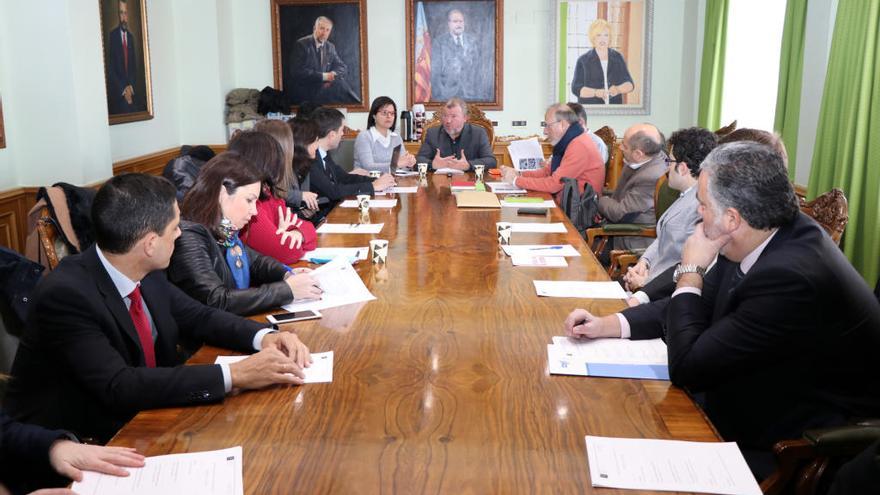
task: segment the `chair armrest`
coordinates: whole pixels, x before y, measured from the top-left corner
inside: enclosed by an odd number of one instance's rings
[[[873,426],[853,425],[848,426],[810,430],[804,432],[804,439],[811,443],[819,455],[831,457],[846,456],[854,456],[875,442],[880,438],[880,426]]]

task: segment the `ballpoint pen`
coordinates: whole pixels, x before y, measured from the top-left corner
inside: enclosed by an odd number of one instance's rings
[[[560,246],[556,245],[558,246],[552,246],[535,248],[531,248],[528,250],[549,250],[562,249],[563,247],[564,246]]]

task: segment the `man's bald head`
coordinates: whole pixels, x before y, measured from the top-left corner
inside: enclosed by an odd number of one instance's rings
[[[632,126],[625,132],[621,149],[624,153],[624,157],[628,163],[639,163],[652,158],[663,151],[665,148],[665,138],[658,128],[652,124],[648,123],[640,123]]]

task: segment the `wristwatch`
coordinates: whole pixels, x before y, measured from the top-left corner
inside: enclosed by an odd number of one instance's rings
[[[687,273],[695,273],[703,277],[706,272],[706,268],[695,264],[679,264],[676,268],[673,275],[673,282],[677,283],[681,277],[683,275]]]

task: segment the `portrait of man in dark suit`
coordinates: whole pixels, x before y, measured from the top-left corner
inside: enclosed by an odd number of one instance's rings
[[[275,51],[276,87],[280,87],[291,105],[297,106],[307,102],[320,105],[343,105],[356,108],[365,105],[366,82],[362,76],[365,70],[366,54],[362,51],[364,46],[361,1],[326,4],[313,3],[296,0],[275,0],[279,7],[273,10],[273,23],[278,44]]]
[[[108,109],[111,124],[152,118],[149,90],[147,49],[144,42],[146,25],[144,21],[145,12],[141,0],[112,0],[102,2],[101,8],[104,31],[104,57]]]

